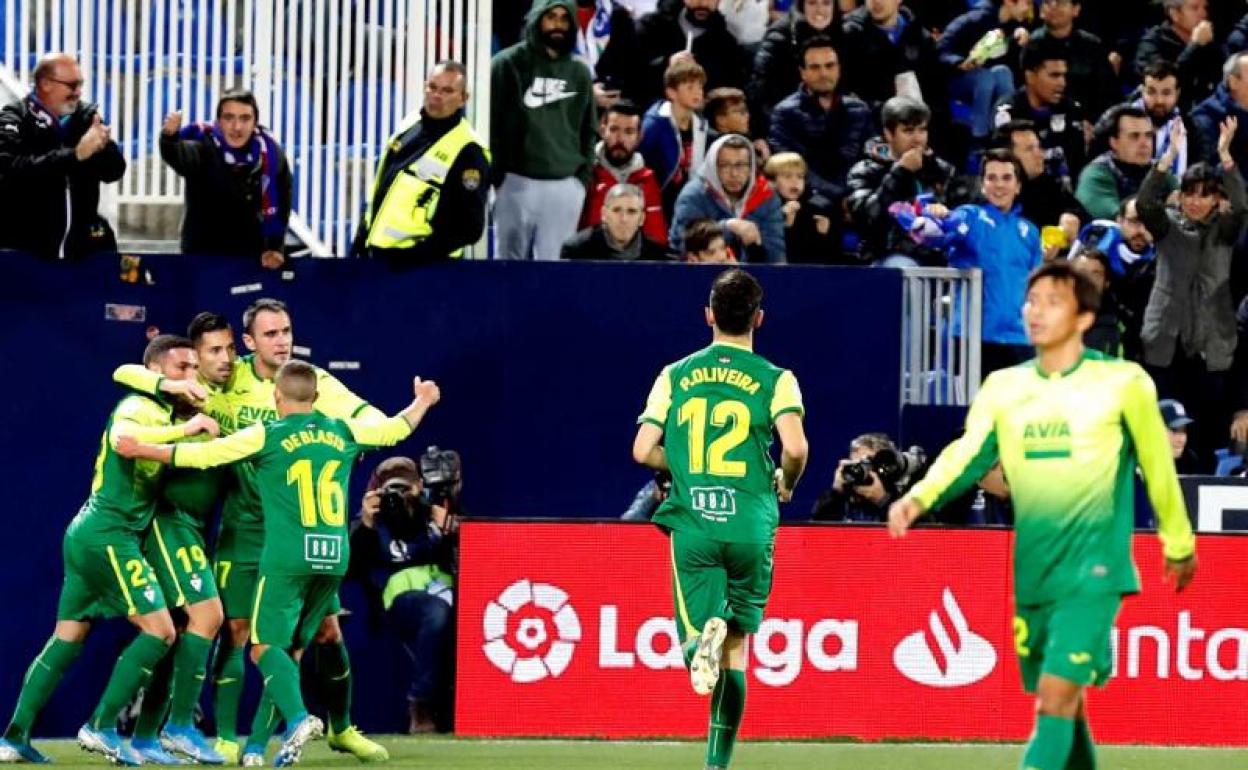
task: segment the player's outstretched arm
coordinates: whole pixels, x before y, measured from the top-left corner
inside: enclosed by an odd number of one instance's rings
[[[179,467],[205,469],[229,464],[253,456],[263,449],[265,442],[265,428],[261,422],[229,436],[202,443],[186,443],[171,445],[157,445],[144,442],[131,435],[123,433],[113,438],[113,449],[123,457],[150,460]]]
[[[191,403],[197,405],[204,403],[208,395],[205,387],[195,379],[170,380],[140,364],[125,364],[118,367],[113,374],[114,381],[133,390],[150,395],[163,394],[181,396]]]
[[[393,446],[409,436],[421,422],[430,408],[440,401],[440,390],[436,382],[415,377],[413,383],[414,399],[406,408],[393,417],[378,420],[370,417],[363,417],[346,421],[357,443],[366,446]]]
[[[791,500],[793,492],[807,465],[809,456],[809,447],[800,413],[795,411],[783,413],[776,417],[774,425],[781,442],[781,454],[779,472],[777,476],[777,497],[782,502],[787,502]]]
[[[670,471],[665,451],[661,443],[664,435],[663,429],[651,422],[643,422],[639,426],[633,445],[632,455],[635,462],[657,471]]]

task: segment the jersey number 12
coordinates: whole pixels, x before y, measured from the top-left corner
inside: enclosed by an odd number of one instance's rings
[[[731,425],[728,431],[711,442],[708,450],[705,445],[708,405],[707,398],[697,397],[683,403],[678,413],[678,425],[688,424],[689,471],[693,474],[709,473],[714,476],[741,478],[747,474],[747,462],[726,459],[727,454],[748,439],[750,421],[749,407],[740,401],[726,400],[716,403],[710,411],[709,420],[712,426],[723,427]]]

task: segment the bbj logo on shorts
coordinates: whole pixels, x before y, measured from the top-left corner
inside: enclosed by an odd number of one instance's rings
[[[896,668],[912,681],[932,687],[949,688],[970,685],[988,676],[996,666],[997,655],[991,643],[971,630],[957,600],[947,586],[943,592],[942,601],[945,618],[937,609],[930,612],[927,631],[917,631],[903,638],[894,650],[893,659]]]
[[[581,638],[581,624],[566,592],[554,585],[521,579],[504,589],[498,597],[487,605],[483,617],[484,652],[488,660],[517,683],[529,683],[560,676],[570,664],[576,644]]]

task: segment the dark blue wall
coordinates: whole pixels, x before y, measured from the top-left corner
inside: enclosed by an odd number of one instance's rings
[[[88,493],[92,461],[107,413],[119,394],[109,377],[116,364],[139,359],[148,325],[180,333],[194,312],[210,308],[238,321],[244,306],[259,296],[276,296],[291,304],[296,342],[314,363],[357,362],[360,368],[335,371],[345,383],[387,412],[409,401],[411,375],[438,379],[444,399],[403,451],[414,455],[430,443],[460,450],[464,460],[467,510],[486,516],[616,517],[648,476],[629,459],[635,419],[659,367],[709,341],[701,310],[716,269],[681,265],[464,263],[396,273],[379,264],[332,260],[299,262],[290,281],[235,262],[172,257],[143,257],[153,285],[123,283],[116,258],[75,265],[50,265],[7,254],[0,289],[0,359],[7,374],[0,406],[0,459],[8,470],[5,499],[5,558],[0,561],[0,720],[11,710],[24,668],[51,631],[60,579],[60,534]],[[898,431],[900,274],[885,270],[803,267],[755,269],[766,289],[766,321],[756,341],[759,353],[794,370],[804,390],[813,460],[810,474],[785,516],[803,519],[851,437],[866,430]],[[66,735],[90,712],[123,632],[106,630],[50,705],[39,732]],[[378,677],[389,670],[390,656],[359,622],[349,630],[356,653],[359,722],[366,729],[394,728],[396,685]],[[105,320],[105,303],[142,304],[148,319],[143,323]],[[356,474],[357,489],[380,456],[372,456]]]

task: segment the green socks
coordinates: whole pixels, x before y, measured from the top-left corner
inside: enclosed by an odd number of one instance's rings
[[[254,750],[263,753],[281,721],[281,716],[266,688],[262,695],[255,714],[244,752]]]
[[[160,638],[141,632],[126,648],[116,663],[103,695],[89,722],[94,729],[112,728],[119,713],[150,678],[156,666],[168,651],[169,646]]]
[[[58,685],[67,669],[81,653],[83,647],[82,643],[71,643],[52,637],[32,662],[25,675],[12,719],[4,734],[4,738],[16,743],[29,743],[32,726],[37,716]]]
[[[1073,746],[1064,770],[1097,770],[1095,748],[1087,721],[1082,719],[1075,721]]]
[[[1065,770],[1074,740],[1075,722],[1070,719],[1039,714],[1035,730],[1026,748],[1022,764],[1022,770]]]
[[[321,695],[327,708],[330,727],[334,734],[340,734],[351,726],[350,714],[352,693],[351,688],[350,663],[347,648],[343,642],[324,644],[316,644],[312,646],[315,674],[321,689]]]
[[[189,726],[193,723],[194,710],[202,692],[212,641],[190,632],[185,632],[180,636],[173,658],[172,698],[169,719],[170,723],[179,726]]]
[[[738,730],[744,710],[746,695],[746,680],[744,671],[724,668],[711,697],[711,708],[706,757],[706,765],[714,767],[728,767],[735,745]]]
[[[153,740],[157,738],[168,712],[170,690],[174,667],[174,656],[166,655],[156,667],[152,676],[145,686],[140,712],[134,728],[133,738],[141,740]]]
[[[244,661],[244,650],[231,645],[227,637],[229,630],[224,629],[217,655],[215,685],[214,711],[218,737],[233,742],[237,742],[238,716],[245,674]]]
[[[293,726],[307,715],[300,688],[300,677],[299,668],[290,655],[283,650],[271,647],[259,659],[258,666],[263,676],[265,694],[270,698],[287,722],[288,727]]]

